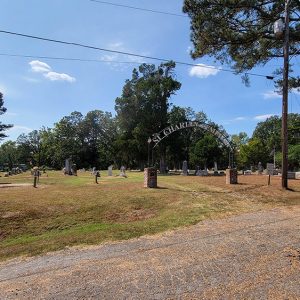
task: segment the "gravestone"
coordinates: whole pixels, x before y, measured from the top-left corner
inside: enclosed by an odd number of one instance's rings
[[[96,171],[96,169],[94,173],[95,179],[95,183],[98,184],[98,178],[102,177],[101,176],[100,171]]]
[[[96,172],[96,167],[93,167],[91,172],[92,173],[90,174],[95,176]]]
[[[187,176],[188,174],[188,167],[186,159],[185,161],[183,161],[182,171],[182,175]]]
[[[263,167],[260,161],[258,164],[258,174],[260,174],[261,175],[263,171]]]
[[[201,170],[201,172],[199,176],[208,176],[208,172],[205,168],[204,170]]]
[[[39,183],[40,172],[38,167],[35,167],[31,170],[33,170],[33,174],[34,178],[33,187],[35,188],[37,187],[37,183]]]
[[[214,163],[214,170],[215,172],[218,171],[218,168],[216,160]]]
[[[76,164],[72,164],[71,173],[72,175],[77,176],[77,165]]]
[[[199,166],[196,166],[195,173],[196,176],[200,176],[200,173],[201,171]]]
[[[123,166],[121,166],[120,171],[120,175],[119,176],[127,178],[126,172],[126,168]]]
[[[112,164],[111,166],[108,167],[108,176],[113,176],[112,172],[113,168]]]
[[[70,175],[72,175],[72,161],[69,157],[69,159],[66,159],[65,162],[65,174]]]
[[[267,174],[270,175],[274,175],[274,164],[272,163],[267,163]]]

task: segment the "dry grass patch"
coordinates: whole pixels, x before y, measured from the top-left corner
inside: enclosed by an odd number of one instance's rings
[[[38,188],[26,187],[4,188],[0,189],[0,259],[22,255],[33,255],[49,251],[62,249],[67,246],[86,244],[95,244],[110,240],[127,239],[147,234],[152,234],[182,226],[194,224],[206,218],[217,218],[232,214],[271,208],[276,206],[289,205],[298,205],[300,201],[300,181],[290,181],[290,186],[294,191],[281,191],[279,178],[272,178],[272,186],[266,187],[267,180],[266,176],[239,176],[239,185],[229,186],[225,185],[225,177],[159,176],[158,180],[160,189],[143,189],[143,173],[128,172],[128,179],[121,178],[117,176],[109,177],[103,172],[98,185],[94,184],[94,178],[88,173],[79,173],[77,177],[64,176],[59,172],[49,172],[48,177],[42,176]],[[31,176],[27,174],[23,174],[8,178],[1,178],[2,182],[23,183],[33,182]]]

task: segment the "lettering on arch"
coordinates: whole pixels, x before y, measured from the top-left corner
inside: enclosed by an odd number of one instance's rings
[[[188,128],[200,128],[210,133],[218,138],[224,145],[232,150],[232,146],[230,142],[226,136],[221,132],[216,129],[212,126],[208,124],[199,122],[197,121],[187,121],[185,122],[181,122],[175,125],[171,125],[165,128],[158,133],[154,133],[152,136],[152,141],[154,144],[153,148],[155,148],[162,140],[166,138],[174,132],[177,131]]]

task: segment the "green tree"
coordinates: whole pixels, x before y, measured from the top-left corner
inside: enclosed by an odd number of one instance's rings
[[[282,38],[277,39],[273,33],[273,23],[283,16],[285,1],[269,0],[218,0],[214,1],[202,0],[184,0],[183,11],[188,14],[191,20],[191,38],[194,48],[191,54],[194,59],[207,55],[212,56],[222,63],[231,64],[236,72],[241,72],[249,70],[258,65],[263,65],[272,59],[283,57],[282,44]],[[290,54],[294,55],[299,53],[300,29],[300,6],[299,1],[289,0],[291,13],[290,20]],[[299,77],[295,77],[291,82],[291,86],[299,86]]]
[[[6,137],[8,136],[3,132],[10,128],[14,126],[10,124],[3,124],[1,121],[0,123],[0,140],[1,140]],[[7,110],[3,105],[4,105],[3,95],[0,91],[0,115],[4,114]]]
[[[116,137],[116,128],[114,120],[112,117],[111,113],[105,112],[99,110],[95,110],[87,113],[86,117],[83,120],[81,126],[81,135],[84,136],[83,147],[84,145],[84,155],[86,162],[88,162],[90,166],[94,166],[98,168],[107,168],[109,164],[113,161],[113,142]]]
[[[299,170],[300,168],[300,144],[296,144],[298,145],[294,145],[290,147],[289,146],[288,153],[288,158],[289,166],[291,170]]]
[[[168,166],[177,169],[181,169],[182,161],[188,160],[188,152],[191,141],[190,142],[192,131],[189,129],[184,129],[186,130],[175,131],[172,135],[167,142],[167,162]],[[195,112],[189,107],[186,108],[177,106],[173,106],[168,115],[168,124],[173,125],[183,122],[189,121],[195,119]]]
[[[115,110],[116,108],[119,135],[118,140],[115,145],[123,147],[117,151],[118,158],[127,159],[124,163],[128,166],[137,166],[142,168],[147,158],[147,140],[153,133],[158,132],[168,125],[168,113],[170,106],[169,99],[176,91],[180,89],[181,85],[174,77],[175,62],[169,62],[159,65],[156,69],[155,65],[143,64],[139,67],[139,70],[134,69],[131,80],[127,80],[124,85],[122,95],[116,99]],[[160,151],[161,171],[165,172],[166,154],[166,142],[161,142],[159,149]]]
[[[190,160],[191,164],[195,166],[198,165],[202,166],[206,169],[208,167],[212,167],[214,164],[222,154],[221,146],[217,140],[215,136],[213,136],[210,134],[205,134],[202,139],[196,142],[195,146],[191,149],[190,156]]]
[[[12,169],[15,164],[19,163],[19,156],[18,149],[16,143],[16,142],[11,141],[7,141],[0,146],[0,165],[4,166],[8,166],[9,169]]]
[[[288,160],[289,170],[299,171],[300,169],[300,144],[295,144],[297,145],[293,145],[289,146],[288,151]],[[276,165],[280,167],[281,167],[282,161],[282,154],[281,152],[277,152],[276,155]]]
[[[81,134],[82,123],[84,118],[80,112],[74,111],[68,116],[63,117],[60,121],[56,123],[53,130],[54,134],[54,139],[55,149],[52,150],[53,156],[53,161],[54,165],[58,168],[63,166],[66,159],[72,158],[73,162],[79,165],[84,161],[84,148],[83,144],[85,138],[83,134]]]
[[[274,148],[278,150],[280,149],[281,145],[281,118],[277,116],[271,116],[271,117],[262,122],[259,122],[256,127],[253,133],[252,137],[255,138],[259,139],[267,148],[270,153]]]
[[[17,142],[18,148],[21,154],[20,155],[23,161],[30,161],[30,163],[34,166],[39,166],[43,165],[44,161],[45,148],[43,143],[41,131],[37,130],[33,130],[33,131],[27,134],[28,135],[23,134],[18,137]]]
[[[246,132],[241,132],[238,134],[233,134],[231,137],[231,141],[237,150],[240,149],[241,146],[247,144],[249,140],[249,138]]]
[[[268,152],[272,152],[274,148],[278,152],[281,148],[281,117],[275,116],[271,116],[271,117],[262,122],[258,123],[253,133],[252,137],[259,139],[266,147]],[[288,139],[289,145],[294,145],[299,143],[299,139],[298,135],[300,131],[300,114],[294,113],[290,113],[288,116]]]
[[[247,144],[241,145],[239,152],[238,161],[238,167],[241,168],[249,168],[250,166],[257,167],[259,162],[261,162],[265,166],[268,161],[270,156],[268,151],[266,147],[262,142],[261,140],[256,138],[251,138]]]

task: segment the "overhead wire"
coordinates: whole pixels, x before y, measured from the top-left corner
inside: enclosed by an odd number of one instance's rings
[[[160,11],[156,10],[143,8],[139,7],[126,5],[112,2],[99,0],[90,0],[88,1],[100,4],[103,4],[120,7],[125,8],[132,9],[149,12],[163,14],[180,17],[184,17],[189,18],[189,16],[187,15],[173,13],[164,11]],[[266,78],[272,80],[279,76],[277,75],[274,75],[270,76],[265,76]],[[299,54],[297,50],[295,54],[294,52],[292,56],[290,59],[291,59],[297,54]],[[246,74],[251,75],[250,73],[246,72],[243,73]],[[268,26],[269,26],[269,24],[268,24],[263,27]],[[233,8],[229,9],[231,10],[235,9]],[[231,72],[234,73],[236,72]]]
[[[199,64],[189,63],[170,59],[162,58],[151,56],[144,55],[128,52],[116,50],[93,46],[75,42],[72,42],[43,37],[32,35],[15,32],[3,30],[0,30],[0,33],[27,38],[44,41],[54,43],[85,48],[95,50],[112,53],[124,55],[141,58],[164,62],[174,61],[177,65],[184,65],[193,67],[197,67],[209,69],[213,69],[224,72],[228,72],[236,75],[237,73],[235,71],[218,67]],[[265,75],[256,73],[248,72],[244,72],[244,74],[252,76],[263,77],[270,80],[274,80],[274,76],[270,75]]]
[[[166,11],[161,11],[152,9],[148,9],[139,7],[126,5],[122,4],[105,1],[97,0],[88,0],[91,2],[108,5],[125,8],[136,10],[149,12],[152,13],[167,15],[179,17],[186,18],[190,18],[186,15],[180,14],[168,12]]]
[[[141,64],[145,62],[131,61],[117,61],[117,60],[91,59],[76,58],[60,57],[48,56],[30,55],[14,54],[4,53],[0,53],[0,56],[13,57],[28,58],[56,60],[71,61],[90,62],[107,63],[111,63],[130,64]]]

